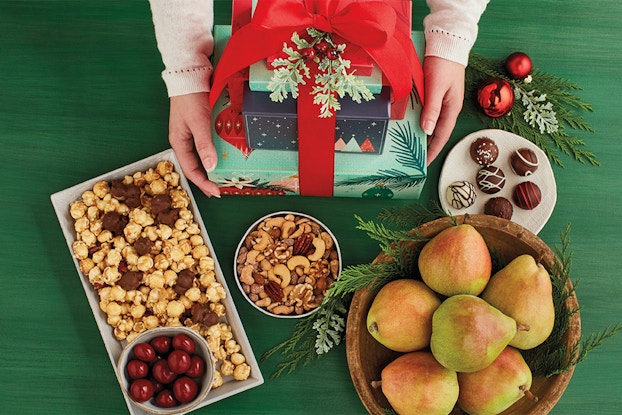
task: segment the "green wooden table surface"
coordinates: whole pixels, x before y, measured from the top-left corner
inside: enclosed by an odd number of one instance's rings
[[[0,184],[0,276],[0,412],[7,414],[124,414],[127,409],[50,202],[50,194],[167,148],[168,102],[160,75],[162,66],[155,42],[147,1],[4,1],[0,2],[0,137],[2,156]],[[548,0],[492,1],[481,21],[476,52],[499,59],[516,50],[526,51],[540,68],[584,86],[579,95],[596,109],[584,117],[597,132],[579,134],[602,163],[600,167],[585,166],[564,155],[565,168],[554,167],[558,188],[557,206],[539,236],[551,246],[560,243],[559,234],[571,223],[572,278],[581,280],[577,288],[584,333],[589,334],[622,320],[622,296],[620,223],[622,202],[619,168],[622,163],[620,135],[622,45],[619,32],[622,3],[617,0],[575,1]],[[288,197],[207,199],[195,189],[196,199],[230,286],[236,288],[228,266],[241,233],[258,216],[281,209],[298,210],[317,216],[334,231],[343,249],[344,266],[368,262],[377,255],[378,246],[355,227],[354,213],[372,220],[381,209],[412,203],[399,201]],[[326,413],[361,414],[365,412],[351,383],[343,344],[320,360],[261,386],[199,410],[197,414],[281,414]],[[595,350],[579,366],[553,414],[619,414],[622,408],[622,336],[616,336]],[[256,355],[289,336],[294,323],[266,317],[247,306],[236,290],[231,291]],[[442,161],[453,142],[483,127],[477,120],[461,117],[448,146],[431,168],[421,201],[437,199],[436,186]],[[227,24],[230,17],[230,1],[216,1],[216,23]],[[273,359],[260,366],[266,379],[277,361]],[[422,0],[415,1],[420,10],[426,9]]]

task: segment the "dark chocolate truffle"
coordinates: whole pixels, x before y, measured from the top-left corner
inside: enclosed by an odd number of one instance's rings
[[[499,150],[495,142],[491,139],[487,137],[480,137],[473,142],[470,147],[470,155],[473,160],[480,165],[484,166],[492,164],[495,162],[498,156]]]
[[[490,215],[506,219],[511,219],[513,212],[513,207],[511,202],[507,199],[503,197],[493,197],[486,202],[484,206],[484,214]]]
[[[522,176],[527,176],[532,174],[538,169],[539,163],[537,156],[534,151],[528,148],[521,148],[512,153],[510,160],[510,164],[513,170],[517,175]]]
[[[492,166],[485,166],[479,170],[476,177],[476,181],[478,186],[482,192],[489,194],[493,194],[501,191],[505,184],[506,180],[505,175],[501,169],[497,167],[490,165]]]
[[[474,185],[467,181],[456,181],[449,185],[446,192],[446,198],[448,203],[453,207],[457,209],[465,208],[471,206],[475,201],[476,195],[476,191]]]
[[[526,181],[519,184],[514,188],[513,199],[516,205],[520,208],[528,210],[532,210],[540,204],[542,195],[539,187],[534,183],[530,181]]]

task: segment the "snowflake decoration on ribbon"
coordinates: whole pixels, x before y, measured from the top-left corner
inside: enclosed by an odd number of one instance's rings
[[[296,48],[291,47],[284,43],[283,51],[288,58],[278,58],[273,61],[274,73],[267,87],[273,92],[269,95],[273,102],[283,102],[290,92],[294,99],[298,97],[298,84],[304,84],[311,79],[311,71],[308,64],[316,64],[319,72],[315,77],[312,92],[315,104],[320,105],[320,117],[324,118],[333,116],[341,107],[338,99],[348,95],[357,103],[374,99],[373,95],[360,78],[354,75],[354,71],[347,72],[352,62],[340,56],[346,48],[346,44],[336,44],[332,39],[330,34],[313,28],[307,28],[310,40],[303,38],[295,31],[290,39]]]

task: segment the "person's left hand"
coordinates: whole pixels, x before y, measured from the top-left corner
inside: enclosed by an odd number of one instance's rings
[[[427,56],[424,60],[423,66],[425,79],[425,102],[420,119],[421,128],[428,136],[427,161],[428,166],[435,159],[448,141],[456,123],[457,118],[462,108],[464,98],[465,66],[439,57]]]
[[[209,93],[203,92],[170,97],[169,141],[177,157],[186,177],[208,196],[220,197],[220,191],[217,185],[208,179],[207,172],[213,171],[217,163],[217,153],[212,141],[211,130],[211,110],[209,106]]]

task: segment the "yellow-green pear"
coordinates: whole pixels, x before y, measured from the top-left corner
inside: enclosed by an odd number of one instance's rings
[[[490,278],[492,270],[492,262],[489,250],[482,235],[472,226],[468,224],[454,225],[440,232],[424,245],[418,259],[418,266],[423,281],[433,290],[443,295],[448,296],[459,294],[466,294],[479,295],[485,288]]]
[[[509,344],[523,350],[530,349],[539,345],[547,339],[553,330],[555,315],[555,309],[552,294],[552,284],[549,274],[543,265],[536,262],[531,255],[526,254],[517,257],[493,276],[481,296],[486,301],[521,324],[528,325],[530,330],[518,332],[516,336]]]
[[[532,383],[532,374],[529,367],[518,350],[508,345],[502,352],[488,367],[476,372],[458,374],[459,390],[458,406],[470,415],[494,415],[499,414],[527,395],[532,399],[537,400],[529,390]]]
[[[435,358],[445,367],[456,372],[472,372],[480,370],[491,364],[515,336],[518,330],[517,323],[511,318],[492,306],[482,299],[476,296],[465,294],[459,294],[448,298],[442,302],[433,315],[430,348]]]
[[[441,302],[437,294],[420,281],[412,279],[398,279],[385,284],[377,293],[368,312],[366,322],[369,333],[379,342],[389,349],[400,352],[409,352],[422,349],[429,345],[432,327],[432,315]]]
[[[417,351],[408,353],[400,356],[386,366],[381,373],[381,381],[372,382],[373,387],[381,387],[383,393],[395,411],[400,415],[447,415],[451,413],[458,399],[459,390],[456,372],[445,368],[437,362],[429,351]]]

